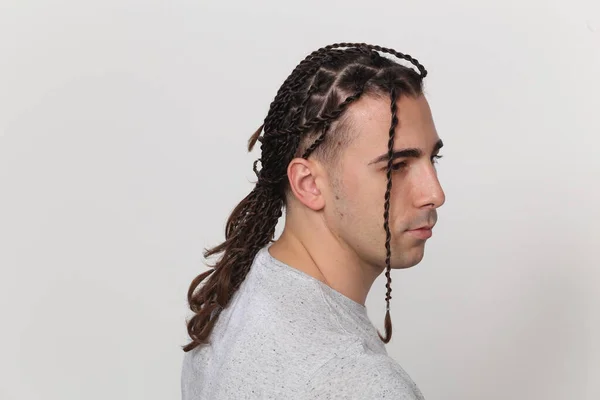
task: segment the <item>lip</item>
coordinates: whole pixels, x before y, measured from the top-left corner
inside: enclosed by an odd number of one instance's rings
[[[427,239],[431,237],[432,235],[432,227],[427,226],[422,228],[412,230],[408,230],[407,232],[420,239]]]
[[[419,227],[414,229],[414,230],[425,229],[431,230],[434,226],[435,225],[424,225]]]

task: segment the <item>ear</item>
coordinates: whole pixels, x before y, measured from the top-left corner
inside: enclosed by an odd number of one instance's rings
[[[295,158],[288,164],[287,173],[291,190],[296,198],[305,206],[315,211],[321,210],[325,205],[325,198],[320,187],[323,183],[322,174],[322,170],[316,162],[302,158]]]

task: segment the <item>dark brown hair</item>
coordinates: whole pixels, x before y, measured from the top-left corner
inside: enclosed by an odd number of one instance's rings
[[[251,151],[256,142],[260,140],[261,156],[253,165],[258,178],[255,187],[235,208],[227,220],[224,242],[204,252],[205,257],[222,254],[216,264],[193,280],[188,291],[188,303],[194,314],[187,322],[187,330],[192,341],[182,348],[187,352],[202,344],[208,343],[210,334],[220,314],[244,280],[258,251],[273,240],[276,226],[285,206],[288,193],[287,167],[292,158],[313,156],[334,164],[339,150],[339,142],[346,145],[352,138],[344,113],[350,104],[365,95],[387,97],[391,100],[391,120],[388,145],[387,184],[384,200],[384,218],[387,289],[386,297],[385,338],[379,333],[380,339],[387,344],[391,338],[392,328],[389,307],[391,297],[389,208],[390,204],[392,155],[395,129],[398,123],[396,103],[401,96],[417,97],[423,93],[422,79],[428,74],[425,68],[414,58],[391,49],[360,43],[338,43],[316,50],[301,61],[281,86],[262,125],[251,137],[247,149]],[[418,68],[418,72],[380,53],[409,61]],[[261,163],[261,170],[257,170],[257,162]],[[203,286],[197,287],[208,277]]]

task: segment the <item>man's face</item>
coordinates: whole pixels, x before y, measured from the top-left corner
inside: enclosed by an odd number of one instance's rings
[[[385,268],[384,198],[387,182],[386,174],[389,133],[391,122],[390,99],[367,96],[349,106],[350,128],[357,131],[356,137],[341,155],[339,167],[332,178],[333,184],[328,194],[324,214],[331,229],[362,261],[378,269]],[[391,234],[391,268],[405,268],[413,266],[422,261],[426,239],[411,230],[427,225],[434,225],[438,219],[436,209],[444,203],[445,196],[438,180],[434,162],[441,143],[436,130],[428,103],[423,95],[414,99],[403,95],[397,102],[398,125],[395,132],[394,152],[410,149],[417,149],[422,153],[417,157],[404,156],[393,159],[393,165],[399,169],[392,171],[392,185],[390,201],[389,227]]]

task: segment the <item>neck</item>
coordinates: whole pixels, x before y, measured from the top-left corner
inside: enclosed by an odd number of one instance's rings
[[[355,252],[338,238],[334,236],[330,230],[322,225],[317,227],[311,226],[310,230],[304,230],[300,227],[291,227],[286,219],[286,225],[283,232],[277,241],[270,246],[269,251],[274,258],[319,280],[347,297],[364,306],[367,295],[374,281],[381,271],[377,271],[371,266],[361,261]]]

